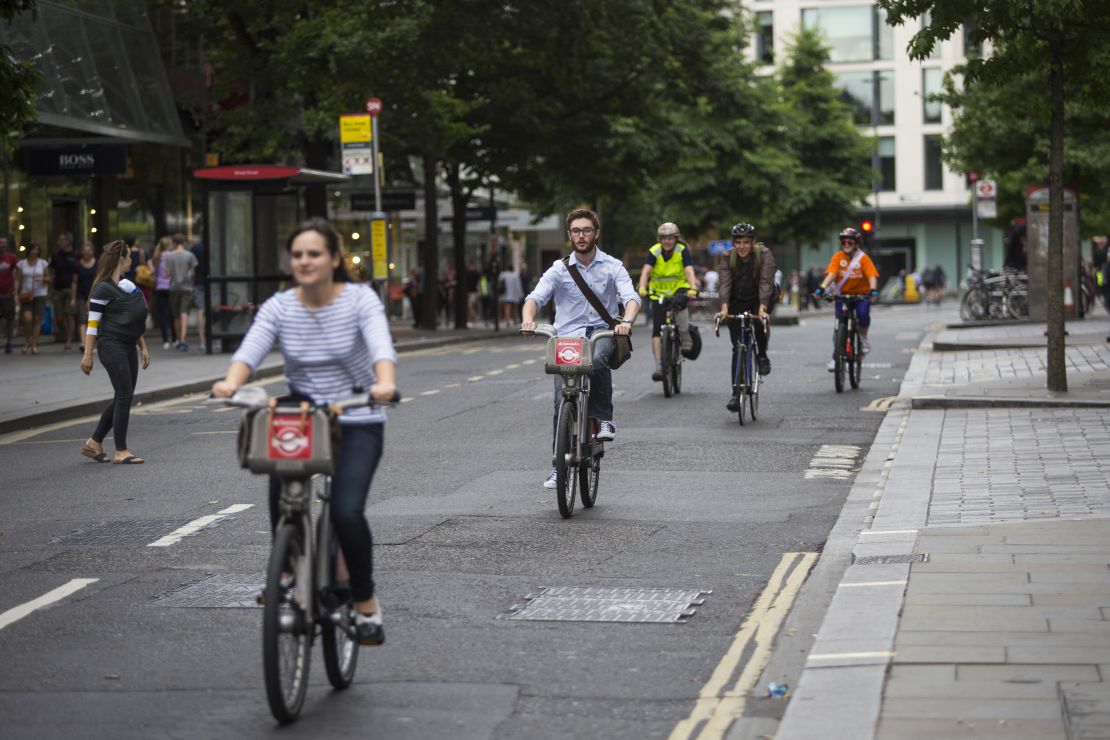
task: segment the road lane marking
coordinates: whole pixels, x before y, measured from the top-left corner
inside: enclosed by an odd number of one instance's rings
[[[700,692],[694,708],[688,717],[677,724],[669,736],[669,740],[688,740],[699,730],[698,738],[722,738],[733,721],[741,715],[746,699],[769,661],[773,642],[819,553],[809,552],[785,552],[760,596],[743,622],[731,645]],[[725,687],[736,671],[744,655],[754,643],[751,654],[731,688],[726,691]]]
[[[503,373],[503,370],[497,369],[493,370],[491,370],[486,373],[487,376],[494,376],[499,375]]]
[[[531,365],[539,361],[540,360],[532,359],[527,359],[529,360],[525,360],[520,364],[527,365]]]
[[[0,614],[0,630],[27,616],[33,612],[43,607],[59,601],[99,580],[95,578],[78,578],[71,580],[67,583],[33,600],[12,608]]]
[[[413,397],[403,397],[400,402],[401,404],[410,402],[414,400]]]
[[[514,364],[510,364],[505,367],[506,370],[511,369],[516,369],[522,366],[518,363],[512,363]]]
[[[461,383],[452,383],[444,386],[446,388],[457,388],[461,387]]]
[[[899,396],[892,396],[872,400],[867,406],[861,408],[862,411],[875,412],[884,412],[888,411],[893,403],[898,400]]]
[[[432,389],[420,393],[419,396],[429,396],[439,394],[441,391],[438,389]]]
[[[236,504],[219,511],[215,514],[204,516],[190,522],[167,535],[147,545],[149,547],[168,547],[177,543],[182,539],[230,516],[253,507],[253,504]]]
[[[468,383],[469,382],[476,382],[481,380],[484,379],[484,376],[472,376],[467,378]]]
[[[853,470],[856,466],[860,452],[860,447],[855,445],[823,445],[815,454],[805,474],[806,479],[826,478],[847,479],[851,477]]]

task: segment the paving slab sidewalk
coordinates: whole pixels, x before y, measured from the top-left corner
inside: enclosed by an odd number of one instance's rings
[[[1068,395],[1039,395],[1044,369],[1031,367],[1016,376],[970,381],[978,350],[943,354],[956,376],[938,392],[927,384],[938,361],[928,336],[913,359],[898,401],[891,408],[848,501],[873,498],[868,514],[845,507],[858,532],[852,551],[775,737],[779,740],[822,738],[1049,738],[1110,737],[1110,627],[1110,457],[1103,453],[1110,433],[1110,415],[1084,404],[1105,401],[1099,382],[1109,379],[1097,361],[1070,368]],[[1013,365],[1020,364],[1026,349],[988,350]],[[1002,402],[971,408],[960,401],[979,397]],[[943,403],[925,408],[916,401],[929,393]],[[1036,406],[1015,404],[1015,400],[1038,398]],[[991,396],[986,391],[1000,388],[1008,394]],[[1104,346],[1094,359],[1110,358]]]
[[[112,399],[111,387],[97,362],[90,377],[83,376],[79,368],[81,353],[76,349],[66,353],[61,346],[45,343],[40,345],[40,354],[33,356],[20,354],[0,355],[0,434],[97,413]],[[136,403],[148,403],[189,393],[203,393],[216,380],[223,376],[230,358],[229,354],[207,354],[162,349],[157,343],[150,343],[151,364],[148,370],[140,372],[135,398]],[[424,331],[412,329],[408,324],[392,324],[397,352],[404,353],[458,343],[516,336],[516,331],[504,328],[499,332],[485,329]],[[282,374],[281,354],[275,352],[270,354],[259,368],[257,377],[272,377]]]

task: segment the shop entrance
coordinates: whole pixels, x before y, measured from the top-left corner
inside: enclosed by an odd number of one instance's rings
[[[42,235],[45,241],[44,246],[49,248],[52,252],[56,247],[55,239],[59,233],[68,232],[76,240],[81,231],[79,227],[79,200],[71,198],[59,198],[55,197],[52,202],[52,209],[51,230],[50,234]],[[81,243],[75,240],[75,248],[80,249]]]

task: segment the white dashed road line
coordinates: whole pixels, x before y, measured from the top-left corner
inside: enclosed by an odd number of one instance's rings
[[[232,515],[253,507],[253,504],[236,504],[219,511],[215,514],[201,517],[181,527],[167,535],[147,545],[149,547],[168,547],[177,543],[182,539]]]
[[[853,470],[856,466],[860,451],[860,447],[855,445],[823,445],[814,456],[805,474],[806,479],[828,478],[835,479],[847,479],[851,477]]]
[[[61,600],[74,593],[99,580],[95,578],[78,578],[48,592],[40,597],[21,605],[12,608],[0,614],[0,630],[36,611],[41,608]]]

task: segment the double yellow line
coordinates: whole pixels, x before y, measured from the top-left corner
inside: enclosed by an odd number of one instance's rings
[[[770,658],[773,642],[818,554],[789,552],[783,554],[768,583],[742,624],[731,645],[700,692],[694,708],[688,717],[677,724],[669,736],[669,740],[677,740],[722,738],[734,720],[742,715],[746,699],[758,681]],[[750,656],[730,688],[725,690],[751,645]]]

